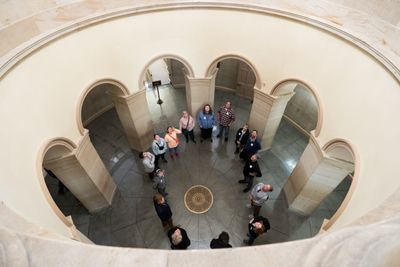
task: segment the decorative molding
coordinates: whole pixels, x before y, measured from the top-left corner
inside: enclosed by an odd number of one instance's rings
[[[0,79],[20,61],[30,54],[45,46],[47,44],[75,31],[103,22],[126,16],[138,15],[150,12],[155,12],[180,9],[202,9],[206,8],[244,11],[290,19],[323,30],[349,42],[351,44],[366,52],[382,64],[385,69],[391,73],[398,83],[400,83],[400,70],[392,61],[383,54],[384,50],[379,51],[360,38],[344,30],[339,28],[337,24],[333,24],[332,21],[319,19],[305,15],[307,13],[296,13],[289,11],[266,7],[256,3],[240,3],[180,2],[171,3],[153,4],[150,6],[131,6],[112,10],[107,12],[100,13],[95,13],[83,18],[77,19],[73,22],[68,23],[67,26],[61,27],[47,33],[43,33],[25,41],[14,49],[10,50],[1,56],[0,69]],[[261,82],[256,84],[258,88],[262,88]],[[139,81],[139,89],[140,85],[141,81]]]

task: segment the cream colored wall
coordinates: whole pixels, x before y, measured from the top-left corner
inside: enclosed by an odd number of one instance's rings
[[[76,108],[81,94],[93,81],[105,78],[112,78],[124,83],[131,92],[138,91],[142,69],[150,59],[161,54],[176,54],[187,60],[193,67],[196,78],[204,77],[209,64],[216,58],[226,54],[242,55],[253,63],[257,69],[265,86],[262,90],[269,93],[279,81],[290,78],[298,78],[310,84],[320,95],[324,110],[323,124],[319,138],[321,145],[334,138],[348,139],[358,149],[361,159],[360,180],[350,204],[333,227],[338,227],[352,221],[380,203],[400,185],[400,180],[392,178],[397,176],[396,161],[399,148],[400,125],[395,124],[396,114],[400,114],[400,86],[387,71],[365,53],[345,42],[314,28],[293,21],[249,12],[187,9],[140,15],[115,20],[78,31],[54,42],[24,60],[0,81],[0,120],[7,131],[0,131],[1,161],[3,166],[0,171],[0,194],[7,205],[13,207],[32,221],[66,235],[66,229],[49,207],[39,187],[36,171],[36,162],[39,148],[47,139],[59,136],[66,137],[77,143],[81,138],[76,121]],[[158,42],[153,42],[153,36],[158,36]]]

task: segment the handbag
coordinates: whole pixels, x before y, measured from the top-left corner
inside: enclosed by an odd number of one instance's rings
[[[161,152],[164,148],[164,145],[160,146],[156,141],[156,145],[158,146],[159,150],[161,150]]]
[[[218,131],[217,130],[217,126],[215,125],[213,125],[212,130],[214,132]]]
[[[185,135],[187,135],[189,131],[188,132],[188,128],[187,130],[190,121],[190,117],[189,115],[188,120],[186,126],[186,128],[182,128],[182,133]]]

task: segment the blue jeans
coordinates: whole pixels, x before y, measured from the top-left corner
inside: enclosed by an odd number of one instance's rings
[[[173,148],[168,148],[170,155],[173,155],[178,153],[178,146],[177,146]]]
[[[225,137],[225,139],[228,139],[229,135],[229,126],[224,126],[220,124],[219,127],[220,125],[220,130],[218,136],[222,137],[221,138]],[[224,134],[226,135],[223,135]]]
[[[248,236],[249,236],[248,244],[249,246],[253,245],[253,244],[255,240],[258,236],[259,235],[249,230]]]

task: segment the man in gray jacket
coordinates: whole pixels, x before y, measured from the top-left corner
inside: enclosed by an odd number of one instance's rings
[[[155,167],[155,157],[152,153],[148,152],[141,152],[139,153],[139,157],[140,159],[141,157],[145,172],[148,173],[150,179],[152,179],[154,175]]]
[[[254,186],[249,195],[250,201],[251,201],[251,205],[253,208],[253,214],[254,218],[259,216],[259,213],[262,206],[269,198],[269,196],[268,192],[273,192],[273,186],[269,184],[259,183]]]

